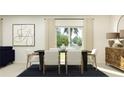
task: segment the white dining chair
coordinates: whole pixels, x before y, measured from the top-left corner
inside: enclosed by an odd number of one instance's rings
[[[29,53],[31,54],[27,54],[27,60],[26,69],[34,63],[38,62],[36,63],[38,63],[39,61],[39,57],[38,53]]]
[[[45,74],[45,73],[46,66],[50,65],[48,66],[54,65],[58,66],[58,74],[60,74],[60,64],[59,60],[60,56],[59,58],[59,54],[58,50],[45,50],[44,60],[43,69],[43,74]]]
[[[25,50],[27,58],[26,69],[30,66],[33,64],[31,63],[36,63],[37,62],[38,64],[39,60],[39,56],[38,53],[36,53],[32,50],[30,48],[26,48]]]
[[[88,52],[88,63],[89,61],[92,62],[95,66],[96,70],[97,70],[97,66],[96,57],[96,49],[92,49],[92,51]]]
[[[81,55],[81,51],[79,50],[68,50],[67,52],[67,56],[66,60],[67,58],[66,63],[66,74],[68,74],[68,66],[71,65],[76,65],[80,66],[81,75],[83,72],[83,63]]]

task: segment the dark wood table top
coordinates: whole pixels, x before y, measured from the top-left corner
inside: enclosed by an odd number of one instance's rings
[[[33,51],[36,52],[44,52],[46,50],[35,50],[37,51]],[[59,52],[67,52],[67,50],[59,50]],[[91,51],[85,50],[80,50],[83,52],[89,52]]]

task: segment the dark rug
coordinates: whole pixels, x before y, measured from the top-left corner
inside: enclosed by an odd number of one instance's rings
[[[65,65],[61,66],[61,73],[59,76],[57,70],[58,72],[58,70],[56,66],[51,66],[46,68],[46,72],[44,76],[42,72],[43,71],[39,71],[39,66],[37,65],[33,65],[27,69],[19,75],[17,76],[20,77],[109,77],[107,75],[99,70],[96,71],[94,67],[92,65],[88,65],[88,70],[83,72],[82,76],[80,73],[80,69],[79,66],[69,66],[68,71],[68,75],[65,74],[65,66],[63,66]]]

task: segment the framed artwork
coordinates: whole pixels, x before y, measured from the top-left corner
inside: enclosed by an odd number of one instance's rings
[[[12,30],[13,33],[12,34],[12,40],[13,46],[35,46],[35,24],[13,24],[12,27],[13,32]]]

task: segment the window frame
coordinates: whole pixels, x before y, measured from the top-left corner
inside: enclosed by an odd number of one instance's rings
[[[85,39],[84,35],[85,35],[85,32],[84,32],[84,26],[55,26],[55,29],[59,28],[60,27],[68,28],[69,29],[69,32],[67,36],[68,36],[69,44],[68,44],[68,47],[72,47],[71,44],[70,40],[71,40],[70,32],[72,32],[70,31],[70,28],[81,28],[82,30],[81,34],[83,34],[83,38],[82,35],[81,35],[81,41],[83,44],[82,44],[83,45],[84,43],[83,43],[84,41],[83,41]],[[56,35],[57,35],[57,31],[56,31]],[[84,47],[84,46],[81,46],[81,47]],[[84,32],[84,33],[83,32]],[[57,46],[58,47],[58,46]]]

